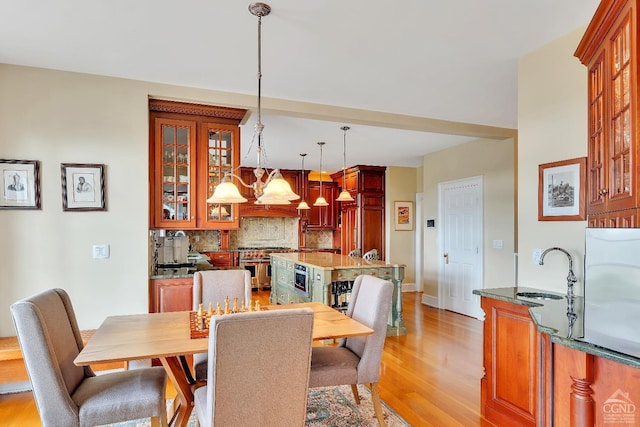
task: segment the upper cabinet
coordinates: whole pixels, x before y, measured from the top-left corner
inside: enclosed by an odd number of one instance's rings
[[[638,227],[637,209],[640,205],[639,187],[640,181],[640,167],[637,162],[639,146],[638,137],[638,61],[637,0],[602,0],[575,53],[582,63],[588,67],[588,143],[587,166],[587,212],[589,227]]]
[[[308,220],[307,225],[307,229],[314,230],[335,230],[337,223],[337,204],[339,203],[334,200],[338,197],[337,187],[337,183],[333,182],[322,182],[322,191],[321,190],[319,181],[310,181],[307,183],[308,193],[307,202],[311,208],[306,213]],[[329,206],[313,206],[313,204],[320,195],[323,195]]]
[[[239,163],[240,134],[238,125],[247,110],[156,100],[149,100],[150,118],[150,224],[152,228],[175,229],[215,229],[222,230],[237,229],[239,225],[238,205],[228,204],[211,204],[206,202],[225,173],[233,171]]]

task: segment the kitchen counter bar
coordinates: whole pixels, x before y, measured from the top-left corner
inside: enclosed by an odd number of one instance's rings
[[[589,342],[582,339],[584,322],[583,309],[583,298],[578,296],[575,300],[575,311],[577,315],[573,330],[572,337],[568,337],[569,325],[567,315],[567,298],[562,294],[525,287],[505,287],[474,290],[473,293],[480,296],[499,300],[530,307],[529,311],[538,331],[549,335],[552,342],[592,355],[604,358],[636,368],[640,368],[640,359],[633,356],[621,353]],[[541,300],[523,297],[515,294],[520,292],[542,292],[562,296],[562,299],[552,300]]]
[[[332,270],[360,268],[383,268],[388,267],[404,268],[405,264],[393,264],[382,261],[369,261],[362,258],[339,255],[327,252],[293,252],[289,253],[275,253],[271,254],[286,260],[305,265],[317,268]]]

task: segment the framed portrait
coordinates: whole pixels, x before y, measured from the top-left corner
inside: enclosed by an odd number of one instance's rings
[[[62,163],[61,168],[62,192],[63,211],[102,211],[106,210],[105,182],[104,172],[105,166],[101,164],[84,164]]]
[[[0,159],[0,178],[2,187],[0,201],[0,209],[41,209],[40,184],[39,162],[30,160],[20,160]]]
[[[394,201],[394,213],[393,211],[395,230],[404,231],[408,231],[413,230],[414,224],[414,215],[413,202],[409,201]]]
[[[575,221],[586,220],[586,157],[577,158],[539,165],[538,204],[538,221]]]

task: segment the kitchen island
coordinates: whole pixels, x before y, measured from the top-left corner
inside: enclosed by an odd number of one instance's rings
[[[295,252],[291,253],[271,253],[272,278],[270,303],[275,304],[284,304],[315,301],[340,309],[346,308],[350,297],[351,286],[358,275],[365,274],[374,276],[393,282],[394,288],[392,306],[387,329],[387,335],[406,335],[406,330],[402,314],[401,284],[404,278],[404,264],[394,264],[383,261],[369,261],[362,258],[352,257],[325,252]],[[296,272],[299,277],[296,281]]]
[[[640,401],[640,358],[596,345],[582,338],[584,321],[582,297],[577,297],[574,306],[577,318],[571,328],[567,317],[568,305],[565,295],[536,289],[517,287],[474,290],[474,294],[481,296],[481,306],[486,315],[484,323],[484,352],[483,361],[485,374],[481,381],[481,408],[483,417],[497,425],[563,426],[640,425],[640,410],[636,415],[636,406]]]

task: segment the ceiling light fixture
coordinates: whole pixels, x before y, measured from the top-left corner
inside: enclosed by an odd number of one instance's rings
[[[254,139],[257,134],[257,154],[258,162],[254,172],[256,180],[253,184],[247,184],[238,176],[232,173],[226,173],[221,182],[215,189],[214,194],[208,199],[206,203],[242,203],[248,201],[240,193],[237,186],[232,182],[232,177],[236,177],[242,185],[248,188],[252,188],[256,198],[256,204],[286,205],[291,204],[291,200],[299,199],[301,197],[293,192],[290,185],[282,176],[278,168],[267,175],[266,180],[262,180],[266,170],[262,168],[262,157],[263,153],[262,136],[264,126],[261,119],[261,18],[268,15],[271,11],[271,7],[263,2],[250,3],[248,8],[251,14],[258,17],[258,89],[257,122],[255,126]]]
[[[350,127],[346,126],[339,128],[344,131],[343,138],[343,181],[342,190],[338,197],[335,201],[342,202],[354,201],[354,199],[346,188],[346,134]]]
[[[318,206],[320,207],[329,205],[325,198],[323,196],[322,186],[323,178],[322,166],[323,150],[323,145],[325,145],[325,142],[320,142],[316,143],[320,146],[320,168],[319,172],[320,180],[320,188],[319,195],[315,202],[314,201],[313,206]]]
[[[310,209],[309,205],[307,203],[304,199],[305,189],[305,184],[304,186],[305,180],[304,171],[305,171],[304,167],[304,163],[305,157],[308,154],[304,153],[300,153],[301,159],[302,157],[301,175],[302,189],[301,194],[302,192],[302,199],[298,206],[297,207],[298,210],[306,210]]]

